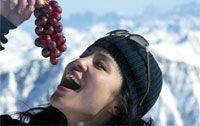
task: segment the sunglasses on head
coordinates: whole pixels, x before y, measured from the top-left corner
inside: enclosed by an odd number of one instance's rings
[[[148,78],[147,76],[148,82],[147,89],[144,95],[139,103],[139,106],[141,106],[145,99],[149,91],[150,87],[150,72],[149,57],[149,44],[147,40],[143,37],[141,35],[135,34],[130,34],[127,30],[119,29],[117,30],[115,30],[108,33],[107,34],[111,36],[112,35],[124,36],[130,40],[137,43],[146,49],[146,53],[147,65],[147,70]]]

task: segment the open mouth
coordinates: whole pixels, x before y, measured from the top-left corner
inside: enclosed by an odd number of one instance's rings
[[[60,85],[73,90],[76,91],[80,89],[81,87],[78,80],[76,79],[74,75],[70,74],[66,74],[68,75],[64,75],[66,76],[64,77],[63,78]]]

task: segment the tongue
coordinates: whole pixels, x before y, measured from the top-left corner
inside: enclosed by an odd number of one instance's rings
[[[65,79],[65,80],[61,82],[61,85],[70,89],[75,90],[79,89],[81,87],[72,80]]]

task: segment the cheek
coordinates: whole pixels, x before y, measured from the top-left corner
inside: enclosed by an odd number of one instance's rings
[[[88,105],[90,110],[92,109],[96,109],[96,111],[100,110],[106,106],[115,98],[118,88],[114,83],[112,79],[107,76],[108,77],[103,76],[99,76],[97,77],[93,77],[89,83],[88,81],[88,84],[83,93],[85,95],[82,95],[84,100],[83,102],[84,102]]]
[[[91,92],[92,92],[97,95],[100,94],[101,94],[101,96],[112,94],[114,88],[112,87],[113,83],[112,85],[113,82],[110,78],[105,76],[99,75],[100,76],[96,76],[90,79],[91,80],[88,85],[89,88]]]
[[[97,91],[97,92],[101,92],[103,96],[104,95],[106,94],[108,95],[112,95],[110,96],[116,95],[116,91],[117,93],[119,89],[120,90],[122,83],[122,81],[121,76],[117,76],[116,74],[109,75],[105,74],[107,75],[102,75],[98,74],[100,75],[90,78],[91,82],[90,81],[91,85],[90,88]]]

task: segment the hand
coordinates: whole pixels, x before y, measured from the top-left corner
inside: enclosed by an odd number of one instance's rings
[[[16,26],[18,26],[25,21],[30,17],[35,8],[35,6],[36,6],[40,5],[39,6],[44,4],[44,0],[0,0],[0,14],[6,18],[12,23]]]

